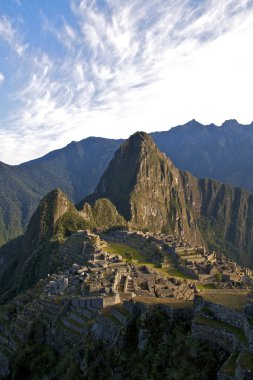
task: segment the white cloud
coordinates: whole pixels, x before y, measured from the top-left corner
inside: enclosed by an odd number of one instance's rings
[[[24,53],[25,51],[28,47],[28,43],[24,43],[22,42],[22,38],[19,31],[15,28],[11,20],[7,17],[3,15],[4,16],[0,16],[0,40],[2,39],[3,40],[15,51],[17,55],[21,57]]]
[[[4,74],[1,72],[0,73],[0,85],[1,85],[5,78]]]
[[[145,2],[138,0],[131,0],[124,2],[117,0],[107,0],[107,7],[102,10],[98,7],[99,1],[72,1],[72,10],[77,22],[71,25],[63,18],[61,27],[55,25],[44,16],[43,21],[44,30],[54,36],[66,51],[64,58],[52,56],[38,49],[27,47],[26,58],[30,65],[31,71],[27,81],[24,86],[16,91],[15,98],[24,100],[10,114],[7,120],[8,129],[2,131],[2,140],[7,148],[2,149],[0,159],[14,163],[29,159],[66,144],[73,139],[78,140],[91,135],[97,135],[109,137],[125,137],[137,130],[163,130],[194,118],[204,123],[214,122],[220,125],[226,118],[237,118],[242,122],[249,123],[253,119],[251,99],[253,56],[251,50],[253,30],[253,1],[215,0],[196,2],[188,0],[152,0]],[[2,29],[0,20],[0,33],[7,41],[16,40],[17,33],[11,26],[10,20],[3,18]],[[19,151],[19,155],[14,155],[14,151]],[[27,45],[21,40],[21,46]]]

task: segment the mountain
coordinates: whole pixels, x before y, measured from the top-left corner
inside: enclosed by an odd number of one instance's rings
[[[0,162],[0,245],[22,234],[25,229],[32,214],[38,205],[41,198],[55,188],[61,188],[73,202],[79,201],[93,190],[111,158],[122,141],[91,137],[77,143],[73,142],[64,148],[52,152],[41,158],[16,166],[11,166]]]
[[[79,211],[79,215],[92,227],[96,227],[108,229],[114,227],[126,227],[127,225],[125,220],[118,212],[116,208],[111,201],[105,198],[101,198],[96,200],[94,204],[90,205],[89,203],[82,203],[82,207]]]
[[[61,190],[57,189],[44,196],[29,223],[25,234],[3,246],[0,250],[1,265],[0,278],[1,295],[3,295],[3,299],[11,297],[18,291],[25,289],[38,281],[39,279],[44,277],[54,269],[57,263],[56,253],[60,243],[58,239],[53,239],[54,235],[62,230],[59,224],[63,216],[69,215],[77,226],[76,229],[86,227],[85,221],[81,218],[73,205]]]
[[[80,211],[87,202],[92,204],[100,198],[107,198],[114,204],[119,212],[128,222],[131,227],[138,229],[156,232],[164,232],[178,235],[195,244],[205,243],[209,249],[218,249],[230,257],[242,263],[252,265],[253,261],[252,253],[253,243],[253,195],[245,190],[211,180],[196,178],[189,173],[176,168],[172,161],[159,151],[149,135],[142,132],[133,135],[118,149],[93,193],[77,205]]]
[[[83,262],[82,251],[83,238],[79,239],[74,235],[80,230],[97,227],[101,228],[122,227],[126,227],[126,222],[123,217],[119,215],[114,205],[108,199],[100,199],[92,206],[85,204],[80,214],[65,194],[59,189],[54,189],[43,198],[30,220],[27,228],[25,234],[13,240],[0,248],[0,302],[3,302],[24,290],[32,286],[38,281],[53,272],[65,269],[65,264],[68,260],[69,252],[72,252],[76,260]]]
[[[75,207],[64,192],[58,189],[53,190],[43,198],[30,220],[25,234],[9,242],[0,249],[0,303],[5,303],[0,309],[0,378],[30,379],[128,378],[153,377],[175,378],[213,379],[219,367],[218,377],[224,377],[229,372],[242,377],[251,373],[252,365],[251,341],[252,325],[252,304],[246,302],[246,280],[241,282],[243,289],[232,289],[228,294],[223,288],[218,288],[208,296],[206,290],[199,294],[198,281],[175,278],[170,272],[157,269],[139,249],[144,246],[147,251],[159,241],[167,248],[164,235],[155,236],[124,232],[122,239],[115,254],[106,255],[104,250],[109,252],[110,244],[100,240],[99,235],[81,230],[90,227],[111,227],[122,225],[179,235],[182,239],[176,239],[178,246],[185,237],[195,243],[215,247],[240,261],[252,263],[253,195],[242,188],[237,188],[208,179],[199,179],[188,172],[179,170],[165,154],[161,153],[149,135],[140,131],[132,136],[117,150],[93,193],[87,197]],[[231,268],[231,262],[219,260],[219,266],[224,268],[224,273]],[[113,233],[106,236],[113,241],[121,234]],[[139,243],[134,256],[132,244],[137,239]],[[124,255],[129,261],[119,260],[126,248]],[[215,281],[208,285],[218,284],[214,275]],[[228,283],[233,288],[233,280]],[[150,258],[154,257],[153,249]]]
[[[249,125],[241,125],[235,120],[229,120],[224,122],[220,127],[213,124],[207,125],[203,125],[193,120],[184,125],[173,128],[165,132],[159,132],[151,134],[159,149],[172,159],[176,166],[183,170],[189,171],[194,175],[200,178],[209,178],[214,179],[253,191],[253,122]]]
[[[114,140],[92,137],[78,142],[73,142],[64,148],[52,152],[38,159],[16,166],[11,166],[0,162],[0,245],[20,235],[24,232],[30,218],[39,203],[40,199],[50,191],[57,187],[62,189],[74,203],[78,202],[94,190],[106,167],[123,140]],[[247,125],[241,125],[235,120],[229,120],[223,123],[220,127],[213,124],[205,126],[193,120],[184,125],[173,128],[168,131],[152,133],[151,135],[160,150],[170,157],[178,168],[189,171],[197,177],[210,178],[235,185],[253,191],[253,124]]]
[[[143,132],[138,132],[133,135],[118,149],[101,178],[93,194],[88,196],[75,207],[65,194],[59,189],[54,190],[44,197],[33,215],[23,236],[13,240],[0,249],[0,285],[2,301],[29,287],[56,269],[64,268],[65,254],[69,249],[74,250],[76,255],[82,251],[81,246],[76,247],[76,242],[68,243],[68,237],[80,229],[98,227],[107,228],[127,225],[134,229],[168,233],[187,240],[193,245],[205,245],[210,249],[220,250],[228,256],[243,264],[252,265],[253,233],[253,193],[208,179],[199,179],[184,171],[177,169],[171,160],[161,153],[149,135]],[[68,248],[64,248],[66,243]]]
[[[94,193],[83,201],[91,203],[101,198],[108,198],[116,207],[119,212],[129,223],[132,228],[139,229],[145,229],[152,232],[163,231],[179,235],[183,234],[195,243],[201,241],[195,221],[196,219],[191,210],[188,206],[186,198],[187,194],[179,171],[174,165],[170,159],[160,152],[149,135],[145,133],[141,132],[133,135],[119,148],[102,177]],[[83,202],[78,205],[78,209],[81,210],[83,206]]]

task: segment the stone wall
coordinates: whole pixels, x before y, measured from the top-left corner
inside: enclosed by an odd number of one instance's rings
[[[162,304],[159,306],[161,311],[165,312],[168,316],[170,318],[175,320],[179,319],[180,320],[191,320],[193,316],[193,309],[189,307],[179,308],[171,306],[167,304]]]
[[[188,266],[178,265],[178,269],[182,271],[183,273],[191,275],[193,278],[198,279],[199,279],[199,275],[192,269],[187,267]]]
[[[103,342],[106,346],[113,347],[119,347],[120,342],[121,338],[121,328],[112,322],[110,319],[101,315],[97,317],[92,326],[92,334],[95,339]]]
[[[109,306],[120,303],[121,302],[119,294],[117,292],[117,294],[110,296],[104,297],[103,300],[103,307]]]
[[[248,323],[246,315],[242,312],[237,311],[231,308],[229,308],[219,304],[216,304],[212,302],[204,300],[203,298],[199,296],[195,296],[194,302],[195,308],[195,310],[199,311],[203,308],[207,308],[213,315],[214,318],[223,322],[224,322],[241,329],[244,331],[245,325],[245,323]]]
[[[231,353],[238,349],[242,348],[242,343],[235,337],[233,333],[225,331],[221,329],[215,329],[210,326],[206,325],[202,325],[198,323],[192,322],[192,336],[194,339],[209,343],[215,348],[217,346],[230,353]]]
[[[125,293],[120,293],[120,302],[125,302],[123,301],[131,300],[135,295],[135,294],[131,292],[127,292]]]

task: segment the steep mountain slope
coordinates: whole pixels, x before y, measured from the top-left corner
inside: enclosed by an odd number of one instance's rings
[[[58,240],[51,240],[55,233],[55,227],[62,216],[70,213],[73,215],[73,219],[78,220],[79,216],[73,205],[68,199],[66,195],[60,190],[56,189],[43,198],[28,225],[27,230],[24,236],[14,240],[1,248],[0,253],[1,264],[0,281],[1,295],[3,295],[3,299],[13,296],[16,292],[26,288],[45,276],[52,271],[56,264],[56,260],[55,254],[60,243]],[[83,225],[79,222],[81,227],[85,227],[85,223],[82,218]]]
[[[133,227],[139,229],[146,229],[152,231],[162,231],[179,235],[196,244],[205,242],[209,248],[220,249],[229,256],[246,264],[253,263],[252,251],[253,245],[253,195],[245,190],[220,183],[212,180],[198,179],[189,173],[178,170],[169,158],[160,152],[151,139],[146,133],[141,132],[133,135],[118,149],[96,188],[95,192],[77,206],[81,211],[85,202],[93,203],[100,198],[108,198],[129,223]]]
[[[0,236],[0,245],[9,240],[10,240],[23,233],[24,229],[28,222],[29,218],[36,207],[38,203],[38,195],[36,191],[34,191],[32,187],[23,182],[22,178],[18,175],[13,167],[0,163]]]
[[[188,208],[187,201],[180,172],[168,158],[158,150],[152,139],[145,133],[140,132],[133,135],[118,149],[98,185],[94,194],[84,200],[91,203],[100,198],[108,198],[115,205],[119,212],[130,223],[131,227],[153,231],[164,231],[186,236],[196,243],[201,241],[192,211]],[[80,203],[77,208],[82,209],[84,203]]]
[[[159,149],[171,158],[177,167],[190,172],[200,178],[210,178],[245,188],[253,192],[253,123],[250,125],[241,125],[235,120],[231,120],[224,122],[220,128],[213,124],[205,126],[193,120],[182,126],[175,127],[166,132],[159,132],[151,134]]]
[[[43,157],[17,166],[11,166],[0,163],[0,245],[13,238],[23,233],[32,214],[39,203],[40,199],[53,189],[58,187],[68,194],[68,196],[72,201],[77,202],[93,190],[111,158],[121,142],[121,140],[112,140],[100,138],[88,138],[78,143],[73,142],[64,148],[50,153]]]
[[[119,215],[114,205],[108,199],[99,199],[93,207],[86,204],[82,213],[78,212],[72,203],[61,190],[55,189],[46,195],[41,201],[38,207],[34,213],[29,223],[25,234],[8,243],[0,248],[0,303],[11,298],[16,294],[34,285],[39,279],[44,278],[50,273],[64,269],[65,256],[70,249],[77,258],[82,252],[82,248],[83,238],[77,237],[73,234],[80,230],[97,227],[111,227],[126,226],[126,222],[123,217]]]

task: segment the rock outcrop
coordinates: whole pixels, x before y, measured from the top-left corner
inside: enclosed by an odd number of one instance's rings
[[[101,198],[96,201],[93,206],[88,203],[84,203],[81,208],[79,212],[83,219],[87,221],[91,226],[102,228],[108,228],[113,227],[126,226],[126,222],[122,216],[118,212],[116,208],[109,199]]]
[[[77,207],[81,210],[87,202],[93,205],[99,198],[107,198],[115,205],[119,213],[127,220],[130,227],[138,229],[176,234],[187,239],[194,244],[205,244],[210,249],[218,249],[235,260],[248,265],[253,263],[252,251],[253,245],[253,195],[245,190],[211,180],[205,179],[199,179],[186,172],[178,170],[171,160],[160,152],[149,135],[143,132],[138,132],[132,136],[118,149],[101,179],[94,193],[87,197]]]
[[[201,243],[201,237],[197,227],[195,214],[197,213],[188,207],[187,200],[188,193],[184,186],[183,179],[181,173],[165,155],[160,152],[148,134],[140,132],[135,134],[129,138],[129,140],[120,147],[101,179],[94,193],[77,206],[80,210],[85,202],[93,203],[100,198],[108,198],[116,207],[119,212],[129,223],[132,228],[141,229],[145,229],[151,231],[164,231],[184,236],[189,238],[196,243]]]

